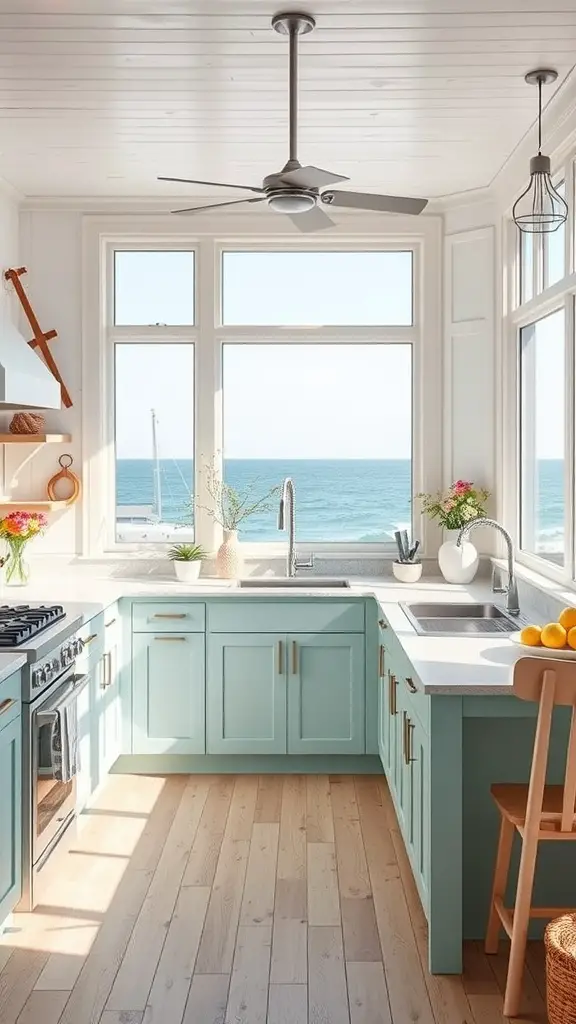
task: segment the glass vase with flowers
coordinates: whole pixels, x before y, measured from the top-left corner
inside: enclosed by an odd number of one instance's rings
[[[46,516],[42,513],[22,511],[14,511],[3,517],[0,521],[0,537],[4,540],[6,548],[6,556],[4,562],[5,581],[8,585],[17,586],[23,586],[28,583],[30,572],[28,563],[25,557],[25,551],[28,544],[32,539],[43,532],[47,524]]]

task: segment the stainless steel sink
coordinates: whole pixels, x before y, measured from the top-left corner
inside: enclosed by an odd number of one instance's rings
[[[480,635],[510,633],[522,628],[521,619],[510,616],[505,610],[491,603],[436,603],[411,603],[401,604],[402,609],[418,634],[423,635],[435,635],[476,636]]]
[[[254,577],[245,579],[239,581],[239,588],[262,588],[267,589],[282,588],[319,589],[350,588],[350,581],[340,578],[322,578],[318,577],[310,578],[282,577],[270,577],[258,578]]]

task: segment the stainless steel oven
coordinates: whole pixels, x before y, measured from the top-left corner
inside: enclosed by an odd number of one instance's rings
[[[55,720],[59,712],[77,699],[82,690],[90,684],[89,674],[78,673],[72,665],[56,682],[54,687],[40,695],[29,707],[29,725],[31,800],[30,834],[33,870],[41,864],[43,858],[58,841],[60,835],[68,826],[75,815],[76,797],[76,775],[72,776],[69,781],[60,781],[57,777],[59,773],[53,763],[52,746],[52,734]]]

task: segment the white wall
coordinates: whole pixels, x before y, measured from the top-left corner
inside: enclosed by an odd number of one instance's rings
[[[63,452],[69,452],[74,458],[74,470],[82,477],[81,454],[81,369],[81,236],[82,218],[80,213],[64,211],[22,211],[20,217],[20,241],[19,262],[29,269],[23,281],[42,330],[56,329],[59,337],[50,343],[51,350],[74,403],[71,409],[46,413],[47,428],[55,432],[70,433],[73,439],[69,445],[45,445],[20,473],[12,488],[13,496],[31,499],[46,497],[46,485],[51,476],[59,470],[58,459]],[[81,503],[64,511],[50,514],[50,526],[46,536],[35,542],[37,551],[73,554],[81,551]],[[7,449],[7,487],[11,484],[12,473],[22,458],[22,452],[13,447]],[[22,332],[28,337],[29,329],[25,321],[20,320]]]
[[[489,202],[452,211],[445,219],[444,356],[444,485],[460,478],[471,480],[493,492],[488,509],[493,514],[498,513],[498,439],[500,434],[498,380],[500,317],[496,315],[500,305],[498,276],[499,220],[496,208]],[[491,532],[473,539],[483,551],[495,550],[495,539]]]

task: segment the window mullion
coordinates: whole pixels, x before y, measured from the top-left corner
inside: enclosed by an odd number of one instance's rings
[[[221,346],[217,340],[215,328],[215,298],[220,288],[220,275],[215,245],[211,239],[204,239],[198,247],[197,276],[197,324],[199,333],[196,351],[196,420],[194,465],[195,487],[195,541],[208,551],[214,552],[220,543],[221,531],[206,510],[212,503],[206,487],[204,464],[211,461],[222,449],[222,407]]]
[[[574,464],[575,458],[575,355],[574,350],[575,328],[575,305],[573,295],[568,295],[565,302],[565,365],[566,381],[565,404],[565,449],[564,472],[565,514],[565,565],[567,574],[571,580],[576,577],[575,552],[575,489],[576,485]]]

